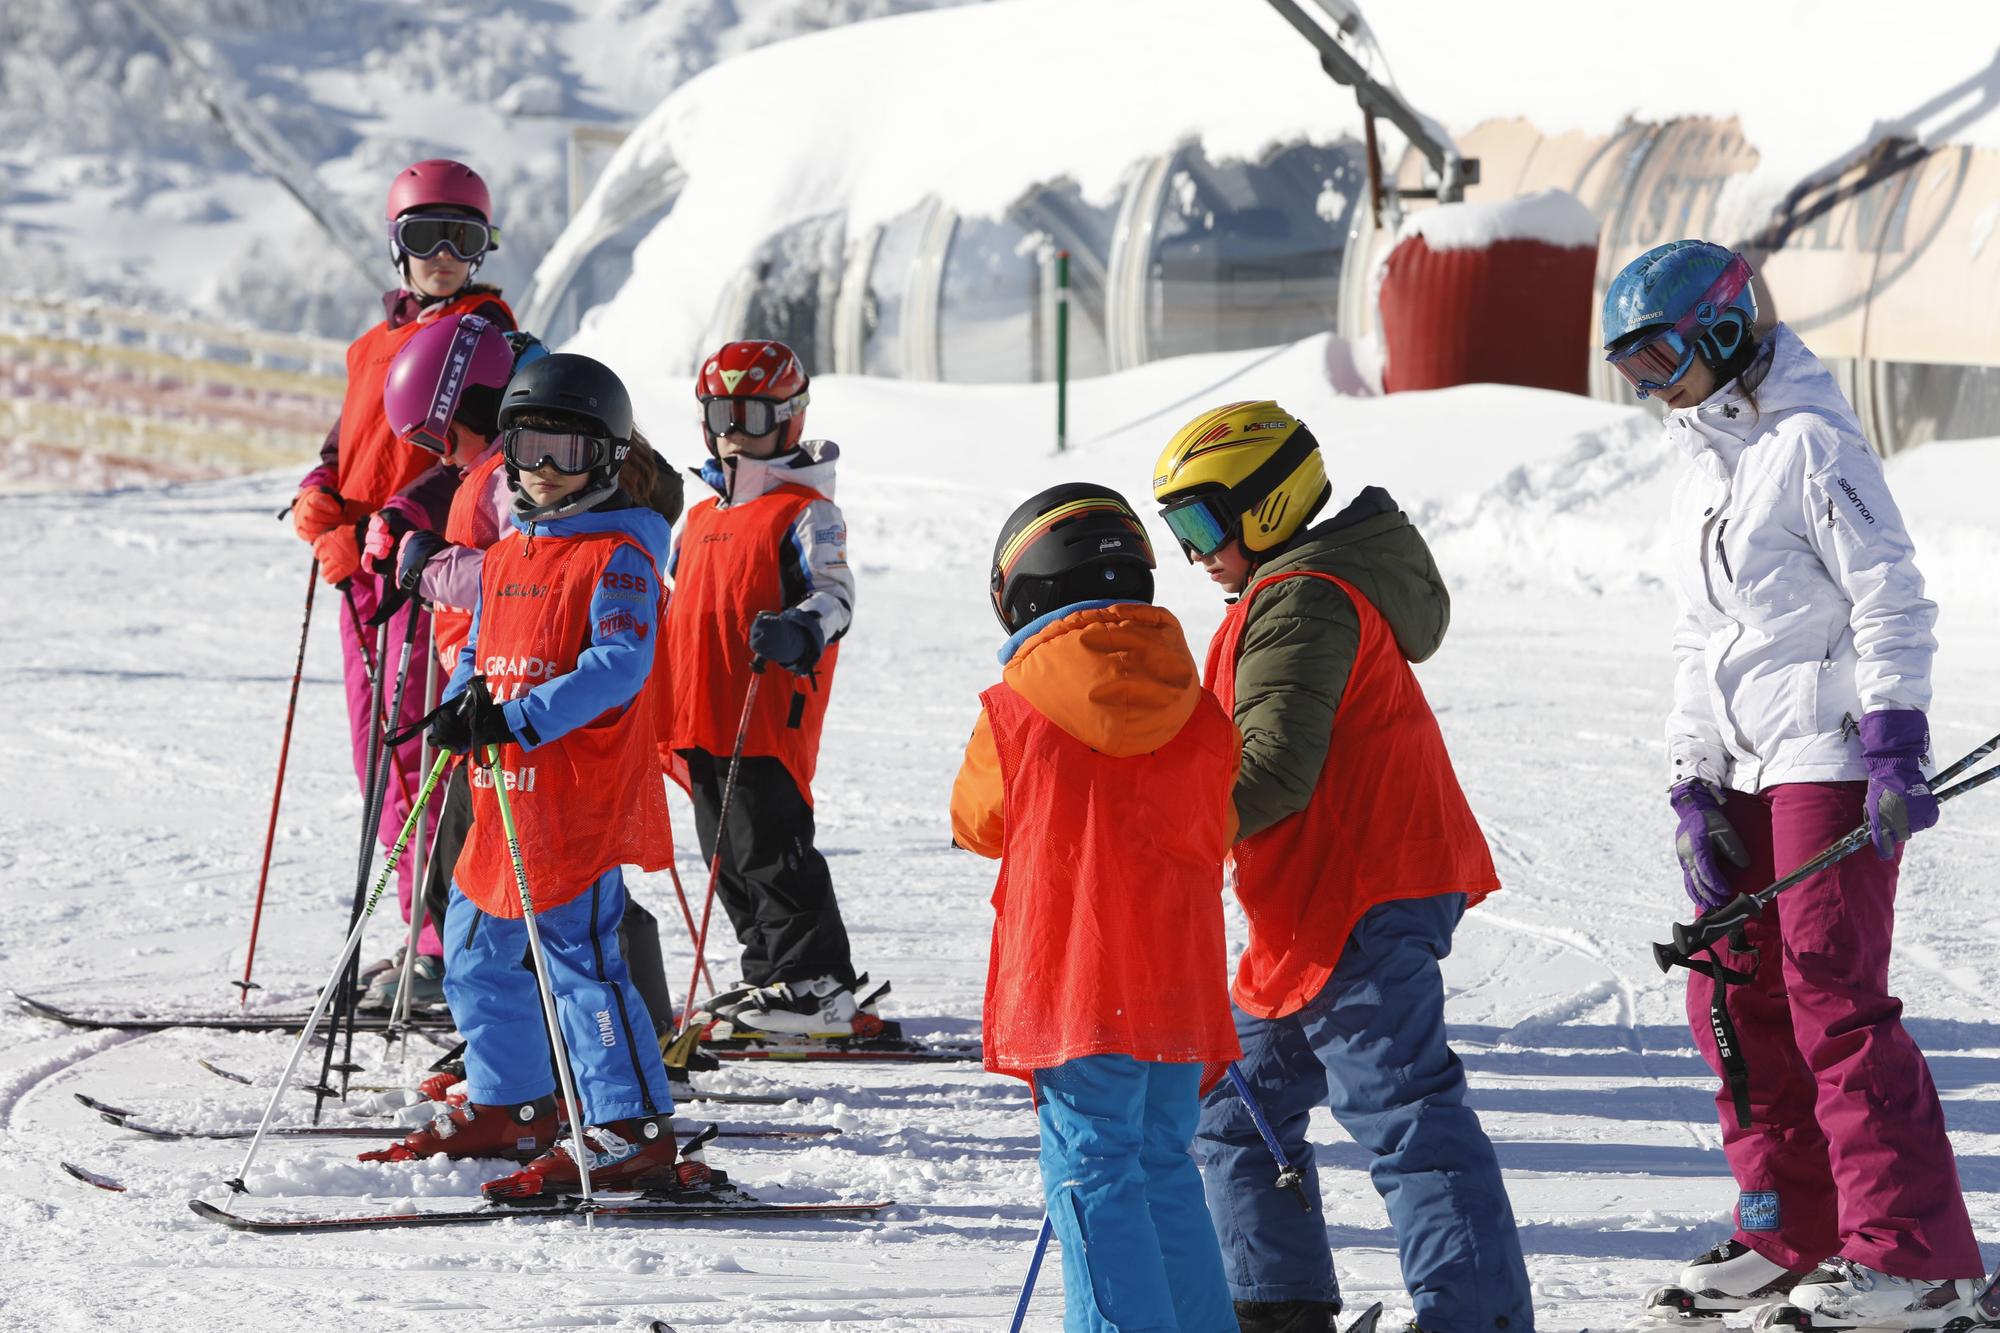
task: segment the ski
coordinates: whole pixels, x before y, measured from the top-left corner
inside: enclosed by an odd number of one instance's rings
[[[59,1165],[64,1172],[80,1182],[111,1192],[127,1192],[126,1186],[110,1178],[88,1169],[63,1160]]]
[[[133,1110],[114,1106],[79,1092],[72,1094],[78,1102],[99,1115],[106,1122],[153,1138],[226,1140],[252,1138],[256,1133],[254,1126],[205,1128],[165,1126],[144,1121]],[[370,1122],[362,1123],[323,1125],[275,1125],[267,1132],[270,1137],[299,1138],[354,1138],[399,1140],[421,1128],[421,1124]],[[717,1129],[716,1138],[749,1141],[808,1141],[837,1136],[843,1132],[836,1126],[806,1126],[794,1128],[754,1129]]]
[[[870,1037],[803,1039],[761,1034],[746,1034],[707,1038],[700,1042],[698,1049],[723,1060],[898,1062],[956,1062],[979,1061],[984,1057],[978,1043],[926,1043],[891,1034]]]
[[[582,1217],[586,1211],[581,1198],[567,1196],[552,1202],[515,1205],[486,1204],[471,1208],[408,1213],[336,1215],[283,1218],[246,1218],[197,1199],[188,1206],[199,1217],[239,1231],[265,1235],[478,1224],[524,1218]],[[751,1198],[694,1201],[641,1196],[626,1202],[595,1202],[588,1211],[597,1218],[666,1222],[727,1219],[858,1218],[871,1216],[893,1205],[893,1199],[853,1203],[764,1203]]]
[[[1848,1321],[1820,1317],[1790,1304],[1780,1303],[1762,1306],[1753,1318],[1751,1328],[1759,1333],[1769,1330],[1785,1330],[1797,1333],[1837,1333],[1869,1327]],[[1939,1317],[1917,1314],[1912,1322],[1895,1324],[1896,1333],[1963,1333],[2000,1327],[2000,1322],[1981,1311],[1979,1301],[1975,1300],[1971,1311]]]
[[[808,1036],[757,1031],[734,1031],[730,1021],[697,1014],[694,1021],[702,1034],[691,1050],[724,1060],[961,1062],[982,1060],[982,1049],[977,1042],[930,1043],[905,1037],[899,1022],[878,1020],[878,1029],[866,1035],[821,1034]],[[689,1040],[686,1033],[678,1042],[663,1043],[663,1051]]]
[[[1373,1304],[1347,1326],[1345,1333],[1376,1333],[1378,1324],[1383,1312],[1383,1304],[1378,1301]]]
[[[727,1105],[784,1105],[800,1100],[796,1095],[787,1093],[749,1093],[709,1090],[692,1086],[685,1082],[670,1079],[670,1092],[676,1104],[689,1101],[703,1101]],[[257,1080],[219,1065],[207,1059],[198,1059],[196,1063],[204,1070],[233,1083],[253,1087],[259,1086]],[[405,1087],[397,1085],[350,1083],[347,1090],[352,1093],[375,1094],[409,1091]],[[311,1095],[310,1089],[298,1089],[306,1095]]]
[[[227,1031],[272,1031],[297,1033],[310,1015],[304,1012],[274,1013],[253,1011],[235,1016],[207,1014],[171,1015],[143,1014],[91,1014],[65,1009],[17,992],[10,992],[14,999],[31,1013],[72,1027],[89,1030],[161,1031],[179,1028]],[[422,1033],[446,1033],[454,1030],[449,1014],[432,1017],[412,1017],[408,1028]],[[387,1016],[360,1014],[354,1017],[357,1032],[381,1032],[390,1025]]]

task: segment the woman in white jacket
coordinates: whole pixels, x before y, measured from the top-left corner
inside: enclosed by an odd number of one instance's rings
[[[1603,310],[1607,357],[1637,388],[1667,405],[1666,432],[1691,461],[1673,497],[1670,528],[1681,609],[1675,635],[1675,705],[1666,730],[1678,851],[1690,897],[1705,910],[1787,873],[1866,820],[1876,846],[1792,887],[1716,956],[1746,982],[1718,987],[1714,976],[1690,974],[1687,1008],[1698,1047],[1726,1084],[1718,1094],[1726,1152],[1740,1189],[1734,1235],[1696,1260],[1657,1303],[1686,1311],[1740,1309],[1779,1300],[1840,1323],[1933,1326],[1971,1301],[1982,1270],[1933,1082],[1886,986],[1900,843],[1938,818],[1924,775],[1935,614],[1878,459],[1829,372],[1784,323],[1758,339],[1749,268],[1741,256],[1704,241],[1676,241],[1642,254],[1612,281]],[[1715,1033],[1732,1029],[1735,1050],[1723,1057]]]

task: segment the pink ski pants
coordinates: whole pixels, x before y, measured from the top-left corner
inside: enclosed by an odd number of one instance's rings
[[[1917,1279],[1973,1278],[1983,1272],[1937,1094],[1924,1056],[1900,1023],[1901,1003],[1886,990],[1898,865],[1866,848],[1780,894],[1772,906],[1744,929],[1756,956],[1719,949],[1729,967],[1755,971],[1755,984],[1728,986],[1726,1001],[1748,1064],[1752,1128],[1740,1129],[1726,1085],[1717,1095],[1726,1153],[1740,1190],[1735,1238],[1791,1270],[1807,1269],[1836,1253],[1893,1276]],[[1732,875],[1733,889],[1761,888],[1805,862],[1863,821],[1864,782],[1785,784],[1753,796],[1727,792],[1724,811],[1744,842],[1751,863]],[[1686,1003],[1695,1041],[1712,1069],[1723,1073],[1708,1015],[1715,982],[1690,973]]]

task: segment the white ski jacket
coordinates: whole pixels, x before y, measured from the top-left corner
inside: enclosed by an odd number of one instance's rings
[[[1911,543],[1877,458],[1831,375],[1788,327],[1780,323],[1766,341],[1748,393],[1734,380],[1698,406],[1668,414],[1666,433],[1692,460],[1673,498],[1669,531],[1681,610],[1674,637],[1676,681],[1667,734],[1671,783],[1699,777],[1750,794],[1781,783],[1865,780],[1856,722],[1868,710],[1929,708],[1936,605],[1925,598]]]

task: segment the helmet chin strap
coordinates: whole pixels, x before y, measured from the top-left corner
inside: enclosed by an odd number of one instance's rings
[[[581,490],[546,504],[536,505],[520,486],[518,469],[509,463],[506,467],[509,487],[513,491],[512,510],[517,517],[532,523],[561,519],[590,510],[612,496],[619,489],[616,474],[603,474],[601,469],[592,473],[592,480]]]

